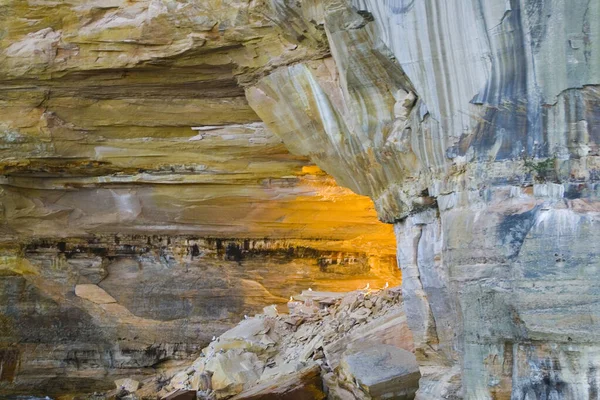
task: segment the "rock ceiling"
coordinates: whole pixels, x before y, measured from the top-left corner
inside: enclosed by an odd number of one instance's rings
[[[277,67],[328,56],[329,49],[323,32],[310,25],[299,27],[297,37],[281,31],[267,15],[268,6],[260,2],[220,1],[106,1],[0,1],[0,252],[3,260],[0,269],[0,359],[5,367],[0,380],[0,393],[30,393],[33,386],[44,395],[108,389],[114,379],[132,374],[153,374],[157,365],[192,358],[205,342],[268,303],[285,303],[289,295],[311,286],[328,290],[353,290],[369,281],[381,286],[385,281],[399,282],[392,226],[379,222],[372,201],[340,186],[304,156],[290,154],[280,139],[268,130],[247,102],[244,88]],[[95,297],[76,287],[89,287]]]
[[[391,227],[378,223],[370,201],[340,187],[305,158],[289,154],[279,138],[270,133],[246,101],[243,87],[276,67],[311,58],[322,58],[329,51],[321,31],[308,32],[314,36],[298,45],[297,39],[281,33],[265,15],[265,6],[258,2],[165,2],[157,1],[45,2],[24,3],[5,2],[0,6],[1,46],[5,60],[0,65],[0,105],[2,192],[3,218],[2,237],[5,242],[31,237],[71,237],[93,234],[179,234],[205,237],[315,239],[327,239],[323,247],[395,254]]]
[[[0,356],[7,366],[0,377],[0,392],[16,381],[24,391],[34,382],[59,392],[106,385],[106,376],[130,376],[132,367],[145,375],[155,367],[191,357],[198,344],[265,302],[284,301],[291,290],[318,283],[327,290],[355,288],[366,279],[398,279],[394,252],[403,271],[403,300],[421,374],[418,399],[564,398],[570,400],[597,397],[600,368],[598,278],[599,263],[600,91],[600,1],[356,0],[174,1],[90,1],[0,0],[0,185],[2,254]]]

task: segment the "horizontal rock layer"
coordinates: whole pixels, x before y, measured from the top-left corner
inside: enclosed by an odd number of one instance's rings
[[[105,388],[121,376],[154,374],[156,368],[189,359],[215,335],[221,333],[246,314],[251,314],[271,303],[285,303],[290,294],[301,289],[349,290],[371,284],[399,283],[392,226],[379,223],[371,201],[340,186],[305,157],[290,154],[278,137],[267,129],[245,99],[244,88],[279,66],[322,57],[330,52],[323,31],[309,23],[296,26],[297,33],[284,32],[272,21],[270,7],[264,3],[188,1],[108,1],[96,3],[0,1],[0,297],[0,394],[64,394]]]
[[[342,184],[373,199],[380,218],[395,225],[406,306],[423,374],[418,399],[460,398],[475,399],[516,398],[596,398],[598,287],[591,275],[600,265],[600,256],[594,247],[598,218],[600,68],[599,57],[600,27],[593,15],[600,13],[600,2],[594,0],[565,3],[528,0],[497,2],[459,1],[364,1],[325,1],[314,23],[323,25],[331,50],[331,57],[279,68],[245,90],[250,103],[264,122],[296,154],[308,156]],[[292,9],[305,7],[286,3]],[[282,18],[281,29],[288,26]]]
[[[201,238],[284,239],[307,240],[326,238],[324,250],[390,254],[389,240],[364,201],[332,186],[312,165],[312,161],[347,188],[373,199],[379,218],[395,225],[399,263],[403,270],[406,307],[421,368],[419,399],[597,398],[597,289],[594,277],[600,258],[596,249],[598,211],[600,85],[598,0],[556,1],[526,0],[491,1],[315,0],[300,2],[274,0],[266,2],[111,2],[95,5],[54,4],[5,2],[0,5],[1,97],[2,160],[3,242],[15,249],[35,237],[87,237],[122,233],[191,234]],[[26,270],[31,266],[18,261],[11,270]],[[2,357],[17,359],[13,350],[6,349]]]
[[[285,307],[290,295],[310,287],[316,290],[354,290],[369,283],[375,287],[398,283],[400,276],[394,256],[377,256],[360,253],[326,251],[309,247],[309,240],[295,247],[291,241],[247,240],[202,240],[171,236],[161,237],[98,237],[94,240],[71,239],[57,242],[47,241],[31,243],[19,253],[4,252],[0,283],[2,300],[0,334],[3,369],[0,394],[49,394],[82,393],[111,388],[116,378],[133,376],[140,379],[172,364],[192,359],[211,339],[236,323],[245,315],[252,315],[271,302]]]

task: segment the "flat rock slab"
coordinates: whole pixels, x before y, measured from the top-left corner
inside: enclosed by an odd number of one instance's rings
[[[245,388],[248,387],[258,380],[264,369],[264,363],[259,359],[255,353],[247,352],[239,353],[236,351],[232,351],[218,354],[206,364],[206,370],[212,372],[211,384],[213,389],[217,391],[224,391],[233,390],[232,395],[241,391],[241,387]],[[234,388],[240,387],[239,390]]]
[[[117,301],[103,289],[98,286],[94,284],[81,284],[75,286],[75,294],[79,297],[93,302],[97,304],[103,304],[116,303]]]
[[[419,368],[414,354],[410,352],[391,345],[365,343],[363,347],[350,349],[343,355],[340,365],[343,374],[357,382],[363,390],[374,399],[396,399],[403,400],[413,399],[418,387],[418,383],[420,376]]]
[[[375,319],[364,325],[352,331],[352,333],[344,336],[332,342],[324,347],[324,351],[327,357],[328,362],[332,369],[337,368],[344,353],[350,353],[350,349],[356,348],[360,349],[364,347],[363,343],[378,343],[390,345],[410,351],[414,350],[412,333],[408,327],[406,316],[403,310],[397,310],[397,311]]]
[[[326,396],[322,389],[322,383],[318,366],[313,366],[302,370],[295,373],[284,376],[278,379],[263,383],[249,389],[235,396],[230,400],[323,400]]]

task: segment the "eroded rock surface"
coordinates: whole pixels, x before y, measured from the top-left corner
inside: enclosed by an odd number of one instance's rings
[[[488,1],[367,1],[352,2],[324,1],[314,22],[324,27],[331,50],[331,59],[314,60],[278,69],[245,90],[251,105],[264,122],[297,154],[307,155],[342,184],[373,199],[381,219],[395,225],[406,307],[423,375],[418,395],[420,399],[460,398],[477,399],[514,398],[596,398],[598,390],[598,281],[594,276],[600,265],[598,246],[599,178],[600,34],[600,2],[595,0],[564,3],[532,0]],[[305,6],[285,2],[289,8],[305,10]],[[283,12],[281,29],[287,29]]]
[[[422,374],[417,398],[518,399],[584,399],[597,397],[600,362],[598,340],[598,250],[600,105],[600,0],[549,1],[409,0],[333,0],[242,2],[154,1],[114,1],[86,4],[6,1],[0,4],[0,131],[2,135],[1,236],[6,249],[5,304],[37,304],[23,309],[23,322],[40,315],[54,321],[39,331],[15,332],[10,321],[3,324],[7,344],[25,337],[34,360],[49,353],[35,342],[59,326],[73,338],[114,343],[116,331],[92,329],[97,313],[65,295],[68,279],[60,259],[51,258],[40,270],[19,255],[31,238],[88,237],[120,233],[172,235],[189,234],[203,238],[324,240],[324,250],[389,254],[389,230],[371,222],[367,202],[332,185],[329,178],[310,165],[313,161],[340,184],[372,199],[380,219],[395,226],[398,260],[404,275],[404,300]],[[71,263],[86,276],[85,284],[97,284],[120,303],[128,300],[101,285],[106,273],[103,258],[75,259]],[[13,347],[2,346],[3,381],[12,381],[20,359]],[[121,318],[131,318],[120,305],[91,303]],[[166,311],[137,305],[134,312],[166,315]],[[57,267],[50,284],[40,275]],[[123,286],[109,274],[105,285]]]
[[[246,240],[204,240],[170,236],[162,238],[121,236],[92,240],[82,239],[59,242],[43,241],[30,244],[21,254],[5,255],[0,283],[2,304],[3,380],[0,387],[6,394],[35,393],[52,395],[82,393],[114,387],[113,380],[126,377],[141,380],[163,368],[193,359],[212,338],[235,325],[244,316],[260,312],[266,304],[286,305],[290,294],[309,287],[319,290],[356,289],[367,282],[379,286],[399,280],[399,273],[393,256],[370,256],[366,254],[321,250],[309,247],[310,241],[303,242],[306,247],[293,247],[290,241]]]
[[[127,394],[143,398],[167,398],[178,391],[194,390],[200,399],[210,400],[221,399],[307,399],[383,399],[387,398],[412,399],[417,389],[420,375],[414,354],[413,342],[402,307],[400,288],[367,289],[345,293],[307,290],[287,302],[288,313],[280,313],[275,306],[266,306],[262,313],[246,318],[236,326],[213,340],[203,349],[200,357],[185,369],[163,369],[158,376],[145,380],[140,388]],[[118,398],[118,392],[109,392],[98,398]],[[387,335],[381,335],[379,327],[388,325]]]
[[[390,345],[367,343],[361,347],[348,350],[344,353],[340,367],[342,375],[346,376],[348,380],[352,381],[371,398],[376,399],[394,398],[399,400],[408,399],[413,399],[418,386],[420,375],[419,368],[415,356],[410,352]]]
[[[0,1],[0,320],[0,394],[59,395],[107,389],[120,377],[144,378],[159,366],[192,360],[205,344],[244,317],[271,303],[285,303],[290,294],[307,288],[348,290],[371,284],[400,283],[394,257],[393,228],[378,222],[371,201],[340,186],[305,157],[290,154],[279,138],[267,129],[245,99],[244,88],[279,66],[320,58],[329,53],[324,31],[297,18],[296,34],[281,31],[271,18],[271,6],[261,2],[217,1],[111,1],[96,2]]]

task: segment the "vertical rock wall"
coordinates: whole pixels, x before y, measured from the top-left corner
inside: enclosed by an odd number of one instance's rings
[[[414,335],[423,376],[418,397],[422,399],[458,398],[475,399],[597,399],[600,361],[598,339],[600,246],[599,158],[600,126],[600,0],[576,1],[509,0],[505,1],[365,0],[349,5],[341,1],[308,2],[300,7],[290,2],[278,2],[273,11],[283,31],[289,30],[288,15],[306,19],[326,31],[332,58],[281,67],[245,90],[251,106],[272,131],[280,136],[291,151],[308,156],[348,188],[374,199],[380,218],[395,225],[407,316]]]
[[[3,367],[0,382],[12,382],[22,356],[8,346],[24,337],[5,315],[21,315],[20,320],[36,325],[33,315],[73,333],[72,340],[110,345],[122,335],[123,324],[105,323],[100,308],[117,309],[116,317],[132,317],[117,305],[90,306],[77,296],[66,264],[93,277],[101,263],[92,252],[89,260],[64,261],[61,254],[80,239],[103,240],[119,233],[252,240],[260,238],[309,240],[336,251],[357,247],[386,252],[386,230],[373,223],[363,200],[334,187],[308,163],[308,157],[343,185],[373,200],[380,219],[395,226],[399,261],[403,269],[405,302],[423,375],[418,396],[422,399],[575,399],[598,398],[599,251],[600,31],[600,0],[340,0],[196,1],[144,0],[78,4],[0,1],[0,236],[6,309],[0,322]],[[110,352],[65,347],[55,353],[69,384],[94,383],[94,374],[105,368],[151,366],[173,353],[193,351],[185,347],[146,351],[142,345],[123,361]],[[31,379],[55,378],[40,362],[47,355],[36,332],[26,329],[28,347]],[[38,272],[22,262],[22,250],[36,238],[66,241],[42,258]],[[144,345],[154,341],[151,324],[139,324]],[[179,337],[186,343],[197,334],[188,326]],[[160,305],[138,313],[160,314]],[[80,367],[86,356],[94,372]],[[187,300],[186,283],[178,288]]]

